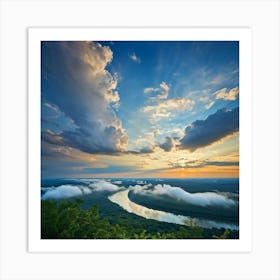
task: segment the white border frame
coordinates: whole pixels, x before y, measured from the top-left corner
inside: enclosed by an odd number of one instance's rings
[[[252,69],[251,55],[252,51],[251,44],[251,30],[247,28],[185,28],[181,27],[145,28],[118,28],[29,28],[29,113],[29,233],[29,252],[36,252],[249,252],[251,248],[251,212],[252,160],[252,149],[248,149],[252,142],[252,112],[251,73]],[[104,41],[132,41],[136,40],[143,41],[156,40],[161,41],[168,40],[172,41],[176,40],[199,41],[239,41],[240,65],[239,63],[240,81],[239,85],[240,91],[240,207],[239,239],[235,240],[134,240],[45,240],[40,238],[40,165],[40,145],[41,137],[40,124],[41,90],[40,86],[41,72],[41,41],[65,41],[75,41],[79,40]]]
[[[130,280],[134,279],[177,280],[280,280],[280,179],[279,175],[280,165],[279,149],[280,137],[280,86],[279,82],[280,72],[279,56],[280,42],[280,4],[278,0],[149,0],[130,1],[112,0],[93,1],[69,0],[52,1],[48,0],[0,0],[0,143],[1,147],[0,160],[0,280],[27,280],[93,280]],[[248,27],[252,28],[253,64],[253,193],[253,240],[251,253],[231,253],[143,254],[111,254],[77,253],[73,254],[43,253],[28,253],[27,245],[27,107],[27,27],[62,26],[68,27],[117,26],[150,26],[225,27]]]

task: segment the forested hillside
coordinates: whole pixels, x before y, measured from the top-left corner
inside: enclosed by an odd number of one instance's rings
[[[221,229],[204,229],[195,225],[192,220],[185,226],[163,223],[142,218],[132,214],[129,214],[117,220],[111,220],[110,217],[102,217],[99,213],[99,206],[95,205],[85,210],[81,208],[82,200],[79,199],[74,201],[63,201],[59,203],[48,200],[42,200],[41,205],[41,238],[44,239],[188,239],[211,238],[236,238],[237,232]]]

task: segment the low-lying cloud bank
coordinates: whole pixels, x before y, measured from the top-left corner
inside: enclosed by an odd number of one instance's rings
[[[65,185],[61,185],[61,186],[54,188],[52,188],[44,193],[42,197],[43,200],[48,199],[64,199],[74,197],[76,197],[91,193],[93,191],[87,187],[81,186]]]
[[[137,194],[148,195],[154,195],[152,196],[162,195],[167,196],[173,199],[190,204],[204,207],[207,206],[215,206],[230,207],[236,204],[233,200],[229,198],[224,194],[213,192],[191,193],[188,192],[179,187],[173,187],[169,185],[163,184],[159,184],[151,188],[151,185],[140,186],[138,185],[129,187],[133,192]]]
[[[120,187],[109,182],[104,180],[90,180],[92,181],[88,181],[88,186],[74,185],[69,184],[67,185],[63,185],[56,187],[42,188],[45,192],[42,196],[43,201],[44,200],[49,199],[64,199],[81,196],[95,192],[104,192],[102,191],[110,192],[114,192],[119,191],[124,189],[124,187]]]
[[[89,185],[95,191],[110,191],[110,192],[114,191],[118,191],[124,189],[124,187],[120,187],[116,185],[115,185],[110,182],[104,180],[100,180],[100,181],[95,182]]]
[[[137,180],[135,185],[129,187],[129,190],[136,194],[154,196],[152,197],[163,196],[168,197],[180,203],[184,203],[202,207],[215,206],[227,208],[236,206],[236,202],[227,196],[227,193],[207,192],[190,193],[179,187],[167,185],[168,184],[158,184],[154,186],[150,183],[148,185],[145,181]],[[80,181],[87,185],[79,185],[79,179],[76,184],[67,184],[56,187],[41,188],[43,192],[42,199],[64,199],[81,196],[97,192],[118,192],[127,189],[121,185],[121,181],[113,181],[113,183],[107,180],[101,179],[85,179]]]

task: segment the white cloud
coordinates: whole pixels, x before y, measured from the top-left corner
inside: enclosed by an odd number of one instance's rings
[[[149,154],[155,152],[155,151],[158,147],[158,143],[157,138],[161,133],[162,132],[158,129],[152,129],[154,130],[147,131],[145,130],[139,131],[139,136],[129,143],[132,144],[133,148],[133,150],[137,151],[140,153],[145,154]],[[139,162],[136,166],[140,166],[147,165]]]
[[[181,128],[177,127],[169,127],[169,128],[165,130],[165,134],[168,135],[170,135],[170,137],[175,138],[180,138],[184,136],[184,127]]]
[[[114,181],[111,183],[115,184],[119,185],[122,184],[122,181],[118,180]]]
[[[143,108],[143,111],[146,112],[156,111],[163,112],[163,113],[167,110],[173,111],[173,110],[177,111],[184,110],[190,110],[192,109],[195,102],[192,100],[187,99],[183,98],[177,98],[173,99],[170,99],[162,102],[156,105],[147,106]]]
[[[239,89],[236,87],[237,88],[232,88],[232,89],[228,91],[227,88],[224,88],[219,90],[214,93],[214,94],[216,97],[216,99],[221,99],[233,101],[236,100],[239,93]]]
[[[207,103],[204,106],[207,110],[211,108],[215,103],[215,101],[211,99],[208,92],[206,90],[206,95],[204,95],[198,98],[199,101],[203,103]],[[205,92],[201,92],[204,94],[205,94]]]
[[[42,195],[42,200],[51,199],[66,199],[85,195],[90,194],[94,192],[101,192],[105,191],[114,192],[119,191],[124,189],[125,188],[114,184],[118,184],[120,185],[122,183],[121,181],[117,181],[113,184],[107,181],[99,179],[77,179],[77,182],[82,182],[87,183],[87,186],[75,185],[63,185],[56,187],[41,188],[46,192]]]
[[[62,185],[60,186],[55,188],[51,188],[51,189],[46,191],[45,193],[42,197],[43,200],[48,199],[65,199],[73,197],[81,196],[86,194],[90,194],[91,192],[91,190],[87,187],[82,187],[70,185]]]
[[[167,92],[171,89],[170,88],[167,84],[167,83],[163,81],[160,85],[160,88],[165,91]]]
[[[162,81],[158,88],[149,87],[144,89],[144,93],[149,94],[156,92],[159,92],[159,94],[155,96],[151,96],[149,99],[153,101],[156,101],[161,99],[165,99],[167,98],[169,93],[170,87],[166,82]]]
[[[139,63],[141,63],[141,59],[138,57],[137,57],[135,53],[131,53],[133,54],[128,54],[129,58],[133,61]]]
[[[203,207],[211,205],[215,205],[225,207],[230,207],[235,205],[235,202],[224,195],[218,193],[212,192],[194,193],[190,193],[178,187],[173,187],[169,185],[163,184],[163,185],[159,184],[151,188],[147,188],[147,186],[141,187],[140,186],[133,188],[131,188],[133,192],[142,194],[158,195],[163,195],[168,196],[179,201],[194,205],[203,206]]]
[[[146,113],[150,114],[150,119],[155,122],[160,120],[163,118],[167,118],[171,117],[172,113],[175,112],[184,111],[188,111],[192,110],[195,103],[194,101],[189,99],[183,98],[174,98],[176,99],[171,99],[160,102],[158,104],[145,106],[142,110],[145,114]]]
[[[228,79],[227,78],[224,74],[218,74],[215,76],[211,78],[213,79],[209,80],[208,84],[212,85],[216,86],[214,85],[219,85]]]
[[[117,76],[110,73],[106,70],[107,65],[113,60],[113,54],[109,47],[103,46],[99,43],[89,42],[70,41],[68,42],[42,42],[42,68],[43,74],[47,76],[49,82],[57,85],[56,91],[49,91],[47,97],[47,107],[51,109],[56,109],[62,112],[74,122],[75,126],[75,130],[67,129],[56,135],[45,134],[44,140],[50,143],[75,148],[88,153],[113,153],[126,150],[128,139],[126,132],[112,107],[121,100],[117,91]],[[50,138],[61,137],[62,141],[56,144]]]
[[[89,187],[93,188],[94,191],[108,191],[112,192],[117,191],[124,189],[123,187],[120,187],[109,182],[104,180],[99,180],[89,185]]]
[[[48,108],[50,109],[56,113],[58,114],[56,115],[60,115],[61,113],[59,109],[56,105],[46,102],[43,104]]]
[[[205,105],[205,108],[208,110],[209,109],[214,105],[215,101],[211,101],[211,102]]]
[[[204,103],[208,102],[209,100],[209,96],[203,96],[199,98],[199,102],[200,101]]]
[[[149,87],[151,88],[146,88],[144,89],[144,93],[149,93],[156,92],[160,90],[159,88],[155,88]]]

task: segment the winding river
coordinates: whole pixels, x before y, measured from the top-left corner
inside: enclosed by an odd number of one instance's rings
[[[128,196],[129,190],[124,190],[116,193],[108,197],[110,201],[118,205],[128,212],[143,217],[147,219],[151,219],[163,222],[173,223],[182,225],[186,225],[191,218],[187,216],[177,215],[167,212],[148,208],[138,204],[130,200]],[[239,228],[237,225],[218,222],[210,220],[193,218],[191,219],[199,226],[205,228],[227,228],[233,230],[238,230]]]

